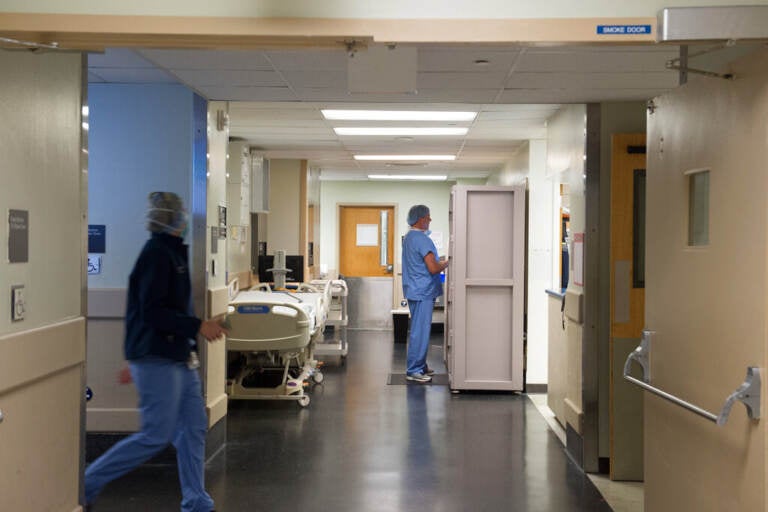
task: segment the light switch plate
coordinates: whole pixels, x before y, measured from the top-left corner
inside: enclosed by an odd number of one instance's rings
[[[25,300],[24,285],[16,285],[11,287],[11,315],[12,321],[20,321],[24,319],[25,311]]]

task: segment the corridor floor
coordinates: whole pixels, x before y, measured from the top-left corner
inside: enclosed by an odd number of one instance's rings
[[[412,383],[387,385],[389,373],[404,373],[405,345],[392,343],[392,332],[349,331],[350,352],[344,365],[331,358],[324,368],[325,382],[310,389],[312,403],[304,410],[294,402],[230,401],[226,445],[207,465],[207,486],[219,512],[263,511],[404,512],[530,512],[612,511],[595,487],[565,454],[563,446],[532,403],[523,395],[492,393],[451,393],[446,385]],[[95,505],[96,512],[168,511],[179,510],[180,495],[175,466],[146,465],[107,486]],[[444,374],[440,342],[436,337],[430,349],[429,365]]]

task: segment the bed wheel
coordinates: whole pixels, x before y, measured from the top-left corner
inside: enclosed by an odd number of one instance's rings
[[[310,403],[310,397],[307,395],[303,395],[297,401],[299,406],[303,408],[307,407]]]
[[[315,383],[319,384],[323,382],[324,378],[324,374],[323,373],[318,371],[319,372],[315,372],[312,377]]]

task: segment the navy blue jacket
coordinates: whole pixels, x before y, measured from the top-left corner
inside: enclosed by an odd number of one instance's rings
[[[130,275],[126,319],[126,333],[124,349],[126,359],[133,360],[148,356],[160,357],[177,361],[187,361],[191,350],[190,341],[195,339],[202,322],[191,313],[191,292],[187,248],[182,238],[154,232],[143,248]]]

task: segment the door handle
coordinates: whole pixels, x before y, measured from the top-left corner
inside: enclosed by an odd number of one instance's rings
[[[393,273],[393,265],[391,264],[387,264],[386,267],[385,272],[390,274]]]

